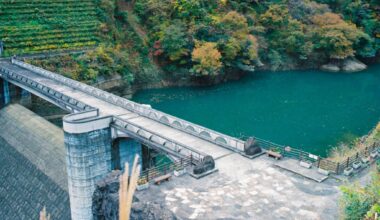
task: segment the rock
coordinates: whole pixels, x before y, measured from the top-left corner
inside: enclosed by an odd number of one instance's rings
[[[92,208],[93,216],[94,220],[118,220],[118,209],[119,197],[118,193],[119,187],[119,176],[121,175],[121,171],[117,170],[110,173],[96,184],[96,187],[92,199]]]
[[[249,137],[245,143],[244,144],[244,151],[246,155],[254,155],[262,152],[262,150],[259,144],[253,137]]]
[[[325,64],[320,67],[321,70],[329,72],[338,72],[340,71],[340,67],[338,65],[329,63],[330,64]]]
[[[206,172],[215,168],[215,163],[214,159],[210,156],[205,156],[202,162],[201,162],[197,165],[194,167],[193,172],[195,174],[201,174]]]
[[[342,66],[342,70],[345,72],[356,72],[361,71],[366,69],[368,67],[365,64],[354,58],[349,58],[344,60]]]
[[[118,220],[119,218],[119,176],[121,175],[121,171],[113,171],[110,173],[96,184],[96,188],[94,192],[92,200],[93,200],[92,208],[93,212],[93,220]],[[134,196],[133,200],[131,213],[130,220],[174,220],[176,219],[175,215],[161,204],[152,203],[148,202],[140,202]]]
[[[148,203],[136,202],[138,203],[133,203],[132,208],[130,219],[133,220],[175,220],[177,219],[175,215],[161,204],[146,202]]]

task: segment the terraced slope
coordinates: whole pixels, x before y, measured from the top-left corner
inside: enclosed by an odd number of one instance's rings
[[[96,0],[4,0],[0,0],[0,38],[4,43],[4,55],[39,53],[54,50],[74,50],[96,45],[98,41],[97,31],[100,23],[98,19],[96,7]]]

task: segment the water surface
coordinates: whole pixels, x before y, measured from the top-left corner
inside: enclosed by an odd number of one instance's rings
[[[373,65],[368,70],[358,73],[329,73],[318,71],[257,72],[248,75],[241,80],[210,87],[191,87],[155,89],[140,91],[133,97],[134,101],[149,104],[154,108],[204,126],[236,137],[249,136],[255,136],[281,144],[299,148],[316,154],[325,155],[327,151],[341,141],[346,141],[354,137],[366,134],[377,122],[380,118],[380,65]]]

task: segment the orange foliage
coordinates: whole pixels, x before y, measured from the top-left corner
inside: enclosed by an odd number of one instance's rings
[[[192,60],[198,64],[193,66],[196,74],[205,75],[217,75],[219,70],[222,66],[221,59],[221,54],[216,47],[216,43],[210,42],[206,42],[201,44],[197,44],[195,49],[193,50],[192,55]]]

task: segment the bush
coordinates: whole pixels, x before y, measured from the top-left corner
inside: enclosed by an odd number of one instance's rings
[[[348,220],[352,220],[367,219],[374,216],[376,212],[379,214],[380,194],[380,176],[379,171],[375,170],[372,175],[372,180],[367,186],[363,187],[358,184],[359,183],[347,185],[341,187],[342,195],[340,202],[342,209],[342,218]]]

